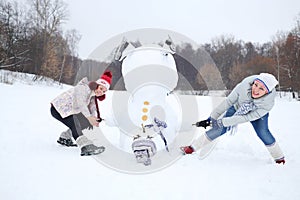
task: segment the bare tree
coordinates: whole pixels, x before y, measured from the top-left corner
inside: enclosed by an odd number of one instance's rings
[[[62,47],[61,47],[63,55],[63,59],[61,65],[60,76],[58,80],[60,83],[62,79],[66,63],[67,56],[69,55],[71,58],[70,67],[69,65],[69,70],[67,70],[67,77],[68,79],[73,75],[72,72],[75,67],[74,66],[74,58],[77,57],[77,47],[78,43],[81,38],[81,37],[75,29],[74,29],[67,31],[65,35],[65,39],[64,42],[61,43]]]
[[[243,47],[243,43],[240,41],[236,41],[234,37],[231,35],[223,35],[219,37],[212,40],[212,44],[210,48],[210,54],[220,72],[224,82],[227,88],[231,88],[231,83],[229,78],[230,68],[237,64],[238,63],[242,62],[243,58],[243,52],[244,48]]]
[[[231,84],[231,88],[235,87],[239,82],[243,80],[243,78],[244,78],[249,75],[247,72],[245,65],[238,63],[234,64],[230,69],[229,73],[229,77]]]
[[[274,35],[272,40],[273,44],[273,59],[275,60],[277,73],[277,79],[279,83],[278,85],[278,89],[279,91],[281,90],[282,80],[281,82],[280,72],[281,64],[281,59],[284,55],[283,47],[286,40],[287,36],[285,32],[277,32],[275,36]]]
[[[24,62],[28,60],[27,53],[28,55],[28,49],[26,48],[27,42],[27,34],[26,36],[27,30],[26,25],[24,22],[24,12],[19,6],[17,2],[7,2],[2,0],[0,3],[0,68],[14,69],[20,71],[20,67]]]
[[[53,67],[60,67],[58,66],[52,64],[55,54],[56,60],[61,56],[56,54],[57,51],[55,44],[55,39],[60,33],[61,26],[63,22],[67,19],[67,13],[66,5],[63,1],[59,0],[31,0],[31,5],[30,18],[33,23],[33,30],[37,40],[36,45],[36,52],[42,49],[41,58],[41,63],[36,62],[36,74],[50,76],[48,68],[50,64],[53,71]],[[54,69],[55,72],[59,73],[60,70]],[[49,62],[50,59],[52,62]],[[51,74],[52,76],[55,74]]]
[[[31,15],[30,17],[33,21],[34,25],[38,30],[42,30],[45,33],[49,33],[47,34],[51,35],[60,30],[62,24],[68,17],[67,5],[62,1],[60,0],[30,0],[31,2]]]
[[[69,30],[68,30],[65,35],[66,40],[69,47],[70,53],[71,56],[78,57],[78,44],[81,39],[81,35],[79,34],[77,30],[73,29]]]
[[[292,70],[293,76],[292,82],[294,89],[294,91],[298,91],[298,95],[300,98],[300,12],[296,18],[296,23],[295,27],[292,31],[292,32],[294,36],[294,66]]]

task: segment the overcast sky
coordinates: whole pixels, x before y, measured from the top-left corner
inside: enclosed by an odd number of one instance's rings
[[[68,23],[63,26],[67,29],[76,29],[82,36],[78,49],[80,58],[88,58],[91,53],[100,45],[104,42],[115,36],[128,31],[145,28],[158,28],[170,30],[180,33],[200,44],[209,43],[212,39],[221,35],[232,35],[239,40],[263,43],[271,41],[273,36],[279,31],[288,31],[295,27],[296,19],[300,12],[300,0],[248,0],[250,1],[237,0],[139,0],[63,0],[68,4],[69,16]]]

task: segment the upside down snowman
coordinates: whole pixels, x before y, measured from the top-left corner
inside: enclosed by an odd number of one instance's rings
[[[118,127],[121,133],[119,138],[131,138],[131,151],[135,154],[137,162],[147,165],[151,165],[151,157],[155,155],[157,151],[161,151],[170,152],[169,147],[174,141],[180,130],[191,127],[190,123],[185,128],[182,115],[183,109],[180,100],[177,95],[172,92],[176,88],[178,81],[178,74],[175,60],[173,56],[175,52],[170,49],[162,47],[158,45],[145,45],[127,51],[123,51],[122,55],[119,59],[122,63],[122,74],[124,81],[126,91],[122,95],[122,97],[114,97],[113,110],[114,120],[106,120],[107,124]]]

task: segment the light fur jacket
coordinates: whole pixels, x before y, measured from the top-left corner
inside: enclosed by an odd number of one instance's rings
[[[262,117],[268,113],[273,107],[275,102],[276,92],[275,88],[269,93],[257,99],[253,99],[251,96],[251,88],[253,83],[257,76],[258,75],[254,75],[246,78],[236,86],[233,90],[223,102],[213,110],[211,114],[211,118],[217,119],[223,114],[233,105],[236,111],[246,102],[254,102],[255,108],[249,112],[243,115],[234,115],[230,117],[224,117],[222,120],[223,125],[226,127],[233,126],[242,123],[256,120]]]
[[[89,117],[90,116],[95,115],[96,111],[95,99],[95,93],[89,88],[88,83],[89,83],[87,78],[85,77],[74,87],[64,92],[55,98],[51,103],[63,118],[67,117],[74,114],[77,114],[81,112],[85,117]]]

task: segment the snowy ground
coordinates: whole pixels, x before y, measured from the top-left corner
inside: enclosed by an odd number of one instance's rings
[[[0,83],[0,106],[1,110],[0,121],[0,161],[1,165],[0,176],[0,199],[8,200],[12,199],[35,200],[71,199],[76,200],[86,199],[90,200],[103,199],[147,199],[196,200],[200,199],[211,200],[231,200],[236,199],[251,200],[255,199],[272,200],[280,200],[284,199],[293,200],[300,199],[300,193],[299,189],[300,183],[300,148],[298,143],[300,139],[299,129],[300,109],[300,102],[291,100],[287,98],[277,98],[275,107],[270,114],[270,127],[271,131],[279,142],[286,156],[286,162],[285,166],[274,164],[265,148],[255,135],[255,133],[249,123],[239,126],[238,132],[235,136],[223,135],[213,152],[203,160],[194,155],[184,156],[173,165],[155,173],[140,175],[134,175],[121,173],[101,165],[92,157],[80,157],[78,148],[64,148],[55,143],[59,133],[66,128],[52,118],[49,111],[50,101],[57,95],[66,90],[67,86],[62,88],[44,85],[31,85],[18,82],[11,85]],[[202,97],[197,97],[200,102]]]

